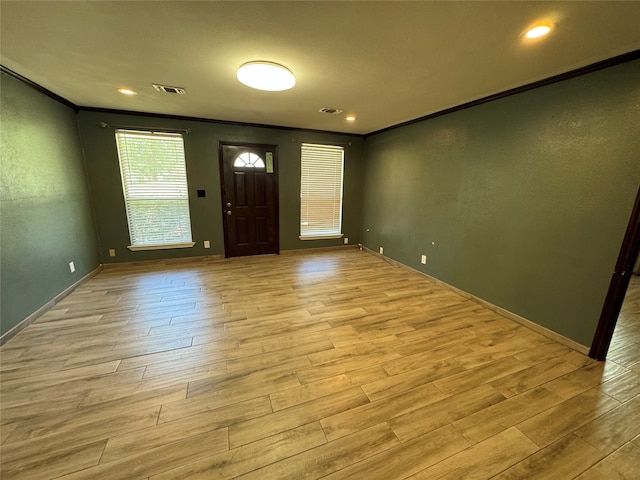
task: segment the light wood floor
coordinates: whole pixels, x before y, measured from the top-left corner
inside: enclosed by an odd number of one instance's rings
[[[432,283],[417,273],[395,267],[370,253],[348,250],[221,260],[205,260],[108,267],[2,347],[1,442],[2,479],[261,479],[413,479],[463,480],[484,479],[640,479],[640,326],[630,320],[640,312],[640,295],[628,303],[608,362],[598,363]]]

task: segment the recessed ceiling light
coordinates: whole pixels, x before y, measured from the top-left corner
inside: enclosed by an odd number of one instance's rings
[[[240,82],[252,88],[268,91],[281,91],[291,89],[296,83],[296,79],[292,72],[285,67],[276,63],[261,61],[254,61],[246,63],[239,68],[237,72],[237,77]]]
[[[547,25],[539,25],[530,29],[525,33],[525,37],[529,39],[533,39],[541,37],[547,35],[551,30],[551,26]]]
[[[122,94],[131,96],[136,95],[137,95],[137,92],[133,90],[126,88],[118,88],[117,91]]]
[[[345,117],[345,120],[352,122],[358,119],[357,118],[355,115],[349,115]]]

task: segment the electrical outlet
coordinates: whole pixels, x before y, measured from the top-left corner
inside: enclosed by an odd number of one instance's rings
[[[109,249],[109,256],[111,257],[115,257],[116,255],[116,250],[114,249]]]
[[[75,272],[75,266],[73,261],[69,262],[69,264],[70,272],[73,273]]]
[[[379,252],[382,256],[384,253],[384,249],[381,245],[381,247],[379,247]]]
[[[427,263],[427,259],[426,255],[422,255],[421,258],[421,264],[425,264]]]
[[[344,245],[345,244],[348,244],[349,242],[348,236],[347,238],[346,236],[343,240]]]
[[[204,242],[204,248],[206,249],[210,248],[210,241],[206,240]]]

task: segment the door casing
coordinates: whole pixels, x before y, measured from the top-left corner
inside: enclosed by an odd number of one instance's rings
[[[225,142],[220,141],[218,149],[222,200],[224,244],[226,258],[237,256],[268,254],[279,254],[278,156],[278,149],[277,145],[251,143]],[[247,193],[250,211],[255,207],[256,188],[259,182],[264,181],[263,186],[266,192],[268,207],[257,206],[267,217],[268,243],[258,242],[255,235],[255,224],[246,228],[251,232],[248,244],[237,245],[237,231],[233,230],[237,217],[241,213],[241,209],[234,202],[237,175],[243,175],[243,180],[254,190]],[[260,171],[249,169],[233,168],[233,158],[243,152],[259,153],[264,159],[266,152],[272,152],[273,172],[268,174],[267,169]],[[254,213],[249,212],[252,216],[251,221],[256,221]],[[227,207],[227,203],[231,203],[231,207]],[[226,215],[230,209],[232,214]],[[247,209],[242,212],[246,214]]]
[[[632,212],[617,260],[603,308],[590,350],[589,356],[597,360],[604,360],[606,357],[629,283],[635,261],[640,251],[640,187],[637,194]]]

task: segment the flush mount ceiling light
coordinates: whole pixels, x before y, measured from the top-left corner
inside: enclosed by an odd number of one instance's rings
[[[136,95],[138,93],[133,90],[126,88],[118,88],[117,91],[122,94],[131,96]]]
[[[254,61],[246,63],[239,68],[237,72],[237,77],[240,82],[252,88],[268,91],[281,91],[291,89],[296,83],[295,77],[292,72],[285,67],[276,63],[261,61]]]
[[[357,117],[354,115],[349,115],[345,117],[345,119],[346,121],[353,122],[357,120]]]
[[[526,31],[525,37],[529,39],[533,39],[542,37],[550,33],[551,29],[552,29],[550,25],[538,25]]]

